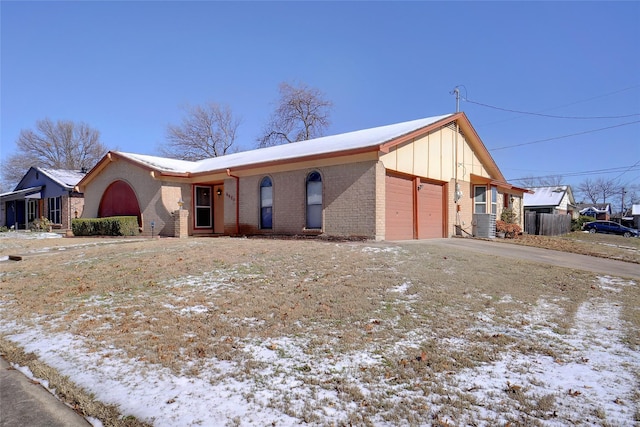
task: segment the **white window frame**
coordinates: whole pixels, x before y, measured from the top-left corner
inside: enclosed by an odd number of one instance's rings
[[[34,221],[39,218],[38,217],[38,200],[34,199],[26,199],[27,201],[27,222],[29,223]]]
[[[497,187],[493,186],[491,188],[491,213],[493,214],[497,214]]]
[[[61,224],[61,196],[56,197],[48,198],[48,219],[54,224]]]
[[[487,185],[475,185],[474,188],[474,213],[487,213]],[[481,194],[477,191],[481,189],[485,190]],[[481,206],[481,210],[477,209]]]

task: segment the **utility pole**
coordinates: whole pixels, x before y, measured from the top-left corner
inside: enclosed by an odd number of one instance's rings
[[[622,220],[624,213],[624,197],[625,191],[624,187],[622,187],[621,202],[620,222],[620,224],[622,224]]]

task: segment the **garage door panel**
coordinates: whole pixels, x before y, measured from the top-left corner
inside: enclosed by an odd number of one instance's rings
[[[418,217],[418,239],[439,238],[443,237],[443,223],[444,219],[443,210],[443,185],[428,183],[423,182],[421,188],[418,192],[418,207],[417,211]]]
[[[388,174],[385,179],[386,185],[386,234],[385,238],[388,240],[405,240],[414,238],[413,201],[413,180],[408,178],[401,177]]]

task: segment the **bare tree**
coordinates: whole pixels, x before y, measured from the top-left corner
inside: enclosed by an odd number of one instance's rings
[[[586,199],[595,204],[598,203],[607,203],[607,199],[620,195],[622,190],[620,184],[613,180],[607,180],[603,178],[592,179],[588,178],[576,187],[577,191]]]
[[[100,132],[81,122],[77,123],[71,121],[59,120],[55,122],[47,118],[36,122],[35,129],[21,130],[16,143],[17,153],[5,160],[2,165],[3,181],[17,183],[31,166],[49,168],[75,170],[92,167],[97,163],[107,150],[100,140]]]
[[[262,136],[257,139],[259,148],[306,140],[322,136],[330,123],[329,118],[332,102],[328,101],[318,89],[312,88],[303,83],[296,87],[284,82],[279,87],[280,98],[277,103],[277,107],[264,129]]]
[[[234,117],[231,110],[228,106],[222,106],[216,103],[210,102],[202,106],[186,106],[185,110],[187,114],[180,125],[168,125],[167,130],[167,144],[161,147],[162,153],[169,157],[194,161],[221,156],[235,151],[236,133],[241,121]]]

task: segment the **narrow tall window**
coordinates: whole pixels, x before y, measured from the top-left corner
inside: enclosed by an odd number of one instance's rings
[[[55,197],[53,198],[48,198],[48,218],[52,223],[57,224],[61,224],[61,197]]]
[[[320,173],[316,171],[309,173],[307,178],[306,189],[306,228],[311,229],[322,229],[322,179]]]
[[[474,213],[487,213],[487,196],[486,198],[487,186],[474,186]]]
[[[37,207],[38,201],[33,199],[27,199],[27,222],[31,222],[37,219]]]
[[[271,179],[268,177],[264,177],[261,182],[260,187],[260,227],[263,229],[272,229],[272,218],[273,196],[273,188]]]
[[[491,213],[496,214],[497,214],[497,188],[495,187],[491,187]]]
[[[195,186],[195,226],[198,228],[208,228],[212,227],[211,188],[208,186]]]

